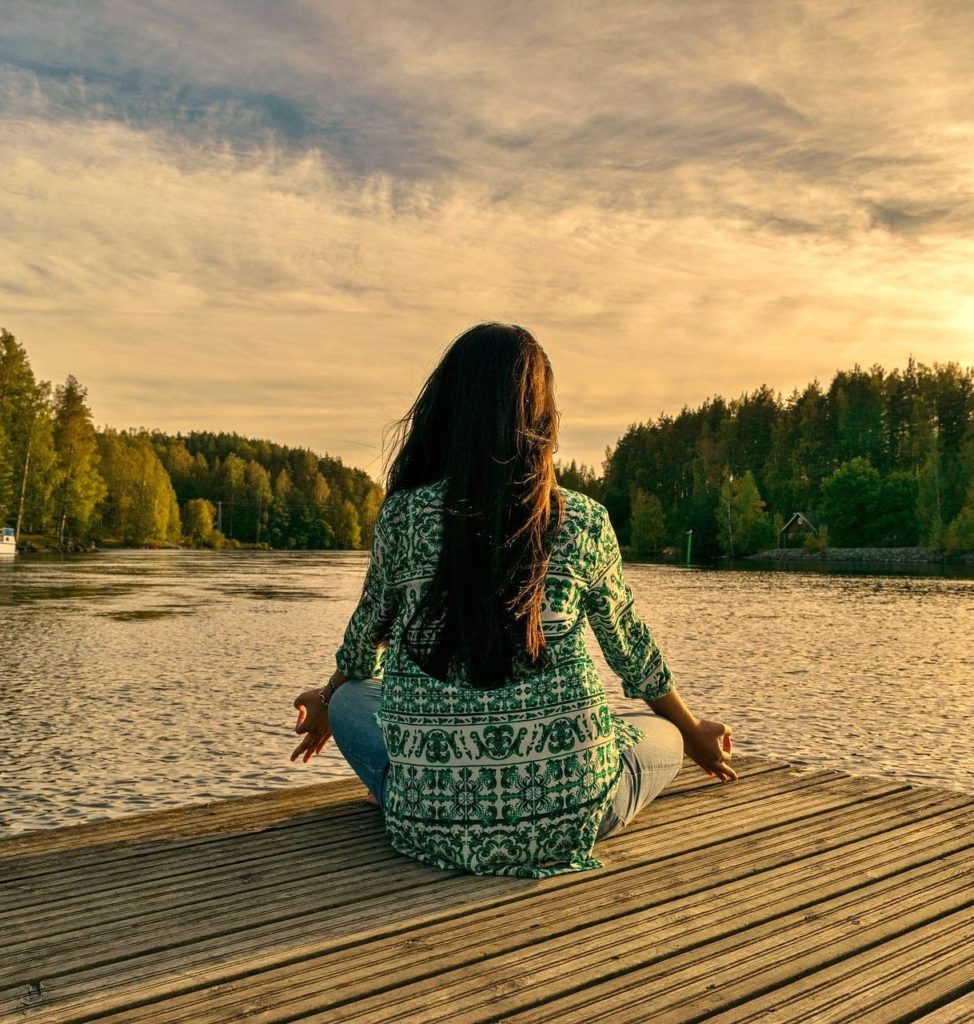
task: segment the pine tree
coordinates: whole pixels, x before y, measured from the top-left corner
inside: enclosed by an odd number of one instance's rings
[[[943,494],[942,479],[943,475],[939,442],[936,432],[928,436],[926,455],[918,473],[917,516],[921,540],[929,548],[939,550],[943,545],[944,525]]]
[[[743,557],[769,546],[772,541],[772,526],[753,474],[749,469],[741,478],[728,473],[725,478],[715,513],[720,532],[721,545],[725,553],[733,557]]]
[[[642,556],[658,553],[665,545],[666,537],[666,525],[662,505],[656,494],[647,494],[642,488],[635,488],[632,500],[631,525],[631,545],[635,554]]]
[[[0,528],[11,522],[15,516],[15,510],[13,480],[12,447],[3,424],[0,420]]]
[[[247,502],[252,514],[250,535],[255,543],[261,543],[262,532],[266,530],[267,524],[268,510],[273,497],[270,478],[266,469],[255,460],[251,460],[246,463],[244,471],[244,486]]]
[[[57,456],[58,478],[54,496],[57,536],[63,546],[69,539],[85,539],[88,535],[97,505],[105,497],[106,489],[98,468],[99,458],[96,436],[89,408],[86,403],[87,391],[73,376],[69,376],[64,386],[58,387],[55,398],[54,415],[54,443]]]
[[[246,493],[244,472],[245,468],[244,460],[231,451],[224,461],[221,468],[221,494],[223,501],[227,503],[228,509],[228,528],[226,533],[229,538],[233,539],[235,535],[236,508],[239,502],[244,499]]]
[[[291,514],[290,501],[293,492],[293,488],[289,474],[286,468],[282,468],[274,479],[273,488],[273,495],[269,512],[268,530],[272,545],[276,548],[288,548],[296,546],[292,543]]]
[[[57,462],[54,448],[50,385],[36,381],[25,351],[10,332],[0,327],[0,422],[6,434],[13,507],[8,514],[13,518],[18,538],[23,528],[44,530],[52,520],[52,494],[57,478]]]

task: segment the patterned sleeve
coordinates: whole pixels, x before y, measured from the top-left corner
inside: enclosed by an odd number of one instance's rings
[[[596,571],[585,597],[586,612],[607,663],[621,678],[623,691],[627,697],[653,700],[672,690],[671,674],[648,627],[635,611],[633,594],[623,575],[621,555],[616,534],[604,507],[597,530]]]
[[[342,644],[336,653],[336,661],[339,669],[347,678],[381,678],[390,630],[398,608],[400,593],[391,583],[394,532],[389,525],[388,502],[381,508],[375,524],[370,559],[360,600],[347,625]]]

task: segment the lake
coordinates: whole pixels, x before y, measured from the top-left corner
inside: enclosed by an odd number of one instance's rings
[[[89,821],[351,775],[334,748],[305,765],[288,761],[295,744],[293,699],[302,689],[324,682],[334,669],[333,656],[360,590],[368,556],[362,552],[277,552],[117,551],[59,559],[23,558],[0,566],[0,835]],[[974,579],[905,575],[850,575],[768,570],[705,570],[631,563],[626,577],[693,711],[733,725],[737,749],[814,765],[974,792],[974,748],[969,737],[974,708]],[[635,710],[642,705],[626,700],[590,634],[589,642],[616,710]]]

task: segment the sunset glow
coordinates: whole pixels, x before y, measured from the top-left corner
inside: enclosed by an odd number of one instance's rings
[[[533,330],[552,357],[563,415],[560,457],[597,463],[630,423],[765,383],[782,392],[856,363],[974,362],[974,179],[970,76],[974,6],[948,2],[708,2],[479,4],[398,2],[371,12],[356,4],[221,2],[39,2],[7,5],[0,31],[0,322],[26,346],[39,377],[61,380],[72,372],[87,386],[96,421],[119,427],[228,430],[328,452],[377,476],[383,426],[402,414],[448,340],[479,319],[511,320]]]

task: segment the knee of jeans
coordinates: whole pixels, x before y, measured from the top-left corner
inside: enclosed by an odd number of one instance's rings
[[[670,722],[666,722],[668,738],[669,743],[667,749],[671,760],[678,765],[682,765],[684,757],[684,743],[683,736],[679,729]]]
[[[659,716],[643,727],[647,737],[646,741],[651,754],[652,761],[657,764],[682,764],[684,753],[684,745],[682,733],[675,725]]]
[[[347,682],[333,692],[328,704],[328,711],[329,725],[333,734],[337,736],[344,732],[353,700],[353,693],[348,688]]]
[[[329,701],[329,723],[332,733],[340,746],[342,736],[351,736],[373,727],[373,716],[379,705],[378,685],[376,680],[366,680],[350,679],[335,690]]]

